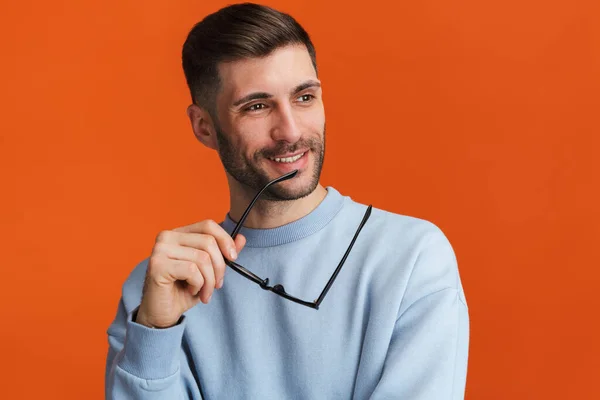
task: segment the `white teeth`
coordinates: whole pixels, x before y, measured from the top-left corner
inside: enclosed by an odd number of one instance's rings
[[[302,157],[305,153],[301,153],[293,157],[279,158],[269,158],[277,162],[289,163],[297,161],[298,159]]]

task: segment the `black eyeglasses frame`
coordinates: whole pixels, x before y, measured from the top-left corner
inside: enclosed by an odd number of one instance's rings
[[[287,293],[280,283],[269,287],[269,278],[263,279],[236,262],[225,259],[225,263],[235,271],[246,278],[256,283],[263,289],[274,293],[290,301],[318,310],[320,305],[336,279],[363,227],[370,216],[372,209],[372,205],[369,205],[357,230],[350,244],[341,260],[326,285],[317,299],[311,302],[297,298]],[[272,185],[292,178],[297,175],[298,170],[294,170],[269,182],[257,193],[252,201],[248,206],[233,230],[231,236],[234,240],[242,227],[244,222],[252,208],[263,193],[267,189]]]

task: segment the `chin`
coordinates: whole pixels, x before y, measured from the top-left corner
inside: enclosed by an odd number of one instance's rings
[[[292,180],[278,183],[269,188],[265,194],[269,198],[275,200],[288,201],[301,199],[313,193],[319,184],[318,180],[312,180],[309,182],[295,182],[293,177]]]

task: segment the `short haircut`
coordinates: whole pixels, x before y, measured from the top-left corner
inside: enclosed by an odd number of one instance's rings
[[[250,3],[229,5],[207,16],[193,27],[189,33],[182,49],[182,65],[193,103],[207,110],[215,118],[216,114],[215,98],[221,84],[217,66],[223,62],[229,62],[249,58],[261,58],[284,46],[298,44],[305,46],[311,58],[312,64],[317,72],[315,48],[307,32],[294,18],[287,14],[266,6]]]

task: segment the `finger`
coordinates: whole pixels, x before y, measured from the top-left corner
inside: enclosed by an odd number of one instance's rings
[[[237,249],[233,240],[231,237],[219,224],[212,220],[206,220],[190,225],[174,229],[175,232],[190,233],[209,234],[215,238],[222,254],[230,260],[234,261],[237,257]]]
[[[203,259],[198,263],[197,261],[198,268],[202,275],[204,279],[204,284],[199,294],[202,301],[206,304],[208,303],[213,293],[216,284],[214,268],[210,255],[206,252],[202,251],[205,256],[202,256]]]
[[[241,250],[242,250],[245,245],[246,241],[246,239],[242,234],[238,234],[236,237],[234,242],[236,246],[238,254]],[[224,275],[226,266],[224,262],[224,267],[222,275],[217,275],[217,272],[216,275],[216,282],[217,280],[216,288],[219,289],[223,286],[224,282]]]
[[[212,266],[213,271],[215,279],[215,288],[219,289],[222,287],[226,266],[223,255],[220,250],[217,241],[214,236],[208,235],[201,235],[201,239],[203,242],[203,249],[210,255]]]
[[[201,291],[202,302],[207,303],[210,296],[211,296],[215,286],[215,277],[211,257],[208,252],[196,248],[183,246],[180,245],[163,243],[154,247],[160,247],[161,253],[171,259],[176,260],[187,261],[194,262],[202,275],[204,280],[204,284]]]
[[[169,274],[173,281],[179,280],[180,281],[184,281],[188,284],[190,292],[193,296],[197,295],[204,285],[204,279],[198,267],[194,262],[181,260],[170,260],[170,265]]]
[[[166,243],[173,244],[205,251],[210,255],[211,260],[214,271],[216,286],[219,289],[222,285],[222,280],[225,272],[226,266],[224,259],[215,237],[207,234],[190,233],[176,232],[172,232],[166,235],[163,235],[162,240],[163,240],[162,245]]]
[[[246,238],[240,233],[239,232],[234,241],[237,249],[238,254],[242,249],[243,249],[246,243]]]

